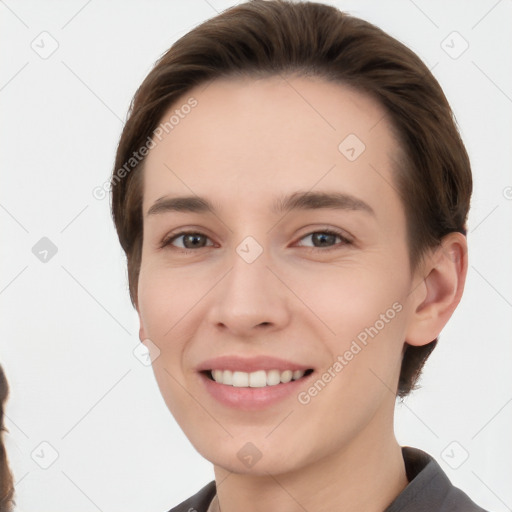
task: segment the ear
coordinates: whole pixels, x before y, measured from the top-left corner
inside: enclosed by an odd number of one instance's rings
[[[440,244],[425,260],[425,264],[422,268],[424,278],[415,295],[418,299],[413,303],[414,311],[411,322],[406,333],[406,341],[408,345],[419,346],[424,345],[436,339],[459,303],[464,289],[468,264],[466,236],[457,232],[452,232],[445,236]]]
[[[139,308],[138,303],[135,306],[137,313],[139,321],[139,339],[142,343],[147,338],[144,327],[143,322]]]

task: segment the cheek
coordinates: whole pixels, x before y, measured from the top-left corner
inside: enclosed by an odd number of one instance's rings
[[[190,398],[184,388],[184,377],[182,365],[183,356],[188,341],[193,334],[192,326],[188,319],[193,306],[198,303],[198,294],[202,293],[196,282],[192,284],[182,273],[146,264],[141,267],[138,292],[140,314],[145,336],[158,348],[157,357],[152,360],[152,367],[159,389],[167,407],[179,423],[186,419],[186,411],[190,409]]]
[[[345,269],[333,268],[329,275],[308,285],[303,275],[302,291],[307,294],[305,300],[318,315],[322,322],[316,322],[327,335],[321,337],[325,349],[329,357],[323,370],[326,371],[336,363],[335,375],[344,375],[343,379],[336,379],[340,388],[359,395],[359,390],[382,386],[381,379],[385,386],[394,387],[401,360],[401,355],[407,324],[406,302],[407,292],[407,283],[404,277],[397,279],[389,269],[381,268],[372,270],[371,266],[366,266],[364,270],[355,268]],[[328,327],[329,334],[324,327]]]
[[[172,269],[147,265],[141,267],[138,287],[139,309],[146,336],[156,342],[163,353],[172,348],[175,353],[184,335],[184,329],[188,326],[187,315],[198,305],[208,289],[207,284],[199,279],[195,279],[192,275]]]
[[[392,403],[395,399],[395,391],[401,363],[401,355],[407,322],[405,299],[407,293],[406,282],[391,278],[389,272],[372,272],[367,266],[363,272],[354,268],[345,271],[335,270],[329,278],[316,283],[316,287],[311,287],[307,299],[316,309],[324,324],[328,326],[331,333],[318,338],[326,355],[325,364],[318,372],[317,378],[309,388],[302,389],[297,399],[310,418],[321,418],[325,431],[336,432],[340,424],[344,425],[344,435],[356,434],[358,430],[370,420],[383,403]],[[308,288],[303,280],[303,290]]]
[[[313,271],[304,271],[288,277],[294,284],[294,290],[312,312],[316,313],[318,324],[322,323],[331,333],[324,338],[333,348],[339,343],[342,349],[346,342],[355,338],[361,333],[361,339],[369,329],[374,333],[376,328],[382,334],[391,337],[401,330],[401,323],[405,316],[400,314],[403,309],[409,282],[401,275],[397,275],[392,267],[366,265],[353,263],[349,265],[327,265],[323,268],[317,268]]]

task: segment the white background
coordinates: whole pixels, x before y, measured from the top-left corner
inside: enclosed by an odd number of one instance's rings
[[[44,2],[7,0],[0,2],[0,80],[2,185],[0,189],[1,252],[0,301],[0,359],[12,388],[6,411],[6,443],[16,482],[18,511],[165,511],[192,494],[214,477],[211,465],[195,452],[166,409],[150,368],[143,365],[131,352],[139,345],[137,317],[129,301],[124,258],[109,214],[109,199],[95,200],[91,191],[109,179],[117,143],[131,97],[156,60],[180,35],[236,2],[208,1],[93,1]],[[396,432],[401,444],[419,447],[434,455],[453,482],[484,507],[497,512],[512,510],[512,444],[512,392],[510,369],[512,363],[511,176],[512,94],[511,34],[512,4],[510,0],[462,1],[353,1],[332,3],[383,28],[416,51],[433,71],[452,105],[472,161],[475,185],[469,222],[470,268],[464,297],[428,363],[419,390],[397,407]],[[47,237],[57,246],[58,253],[44,264],[31,251],[40,238]],[[446,44],[460,50],[464,42],[451,32],[457,31],[470,46],[457,60],[446,53]],[[44,60],[30,45],[49,48],[54,38],[59,48]],[[448,449],[452,466],[462,461],[466,449],[470,457],[455,470],[440,455],[454,441]],[[50,462],[54,449],[59,458],[47,469],[39,467]]]

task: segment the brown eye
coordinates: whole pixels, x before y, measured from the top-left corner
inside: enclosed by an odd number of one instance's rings
[[[328,230],[313,232],[300,239],[302,240],[310,240],[311,244],[299,243],[300,247],[301,246],[316,248],[334,248],[339,245],[343,245],[351,243],[350,241],[340,234],[340,233]]]
[[[188,250],[199,249],[204,247],[213,245],[212,243],[208,244],[207,241],[209,240],[207,236],[201,233],[191,232],[183,232],[173,236],[162,243],[162,247],[171,245],[179,249],[183,249]]]

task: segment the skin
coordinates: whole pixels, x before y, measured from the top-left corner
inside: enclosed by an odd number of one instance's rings
[[[394,186],[393,166],[399,148],[379,103],[356,91],[318,78],[291,76],[260,79],[221,79],[194,89],[171,108],[164,118],[193,95],[199,104],[148,153],[144,169],[144,235],[137,308],[140,320],[140,337],[152,351],[154,373],[166,404],[196,449],[214,465],[220,505],[223,512],[277,510],[286,511],[383,511],[408,484],[401,452],[393,431],[394,404],[404,341],[416,346],[428,343],[438,335],[460,300],[467,270],[466,239],[456,232],[447,236],[440,247],[427,253],[424,264],[413,273],[409,266],[405,212]],[[272,355],[314,368],[317,378],[349,349],[352,341],[398,301],[402,309],[306,406],[298,402],[296,393],[265,410],[245,411],[223,405],[206,393],[196,368],[203,360],[228,354],[245,356]],[[374,212],[328,208],[275,214],[271,208],[274,198],[300,190],[349,193],[368,204]],[[216,213],[174,212],[146,215],[156,199],[167,196],[196,195],[210,199],[218,208]],[[162,249],[161,241],[184,230],[202,233],[202,247],[183,252],[183,236]],[[337,148],[347,134],[355,134],[367,147],[352,163]],[[249,235],[264,249],[261,255],[249,265],[235,249]],[[249,468],[236,455],[248,441],[261,453],[261,459]],[[326,229],[339,231],[350,243],[333,236],[323,248],[311,235]]]

